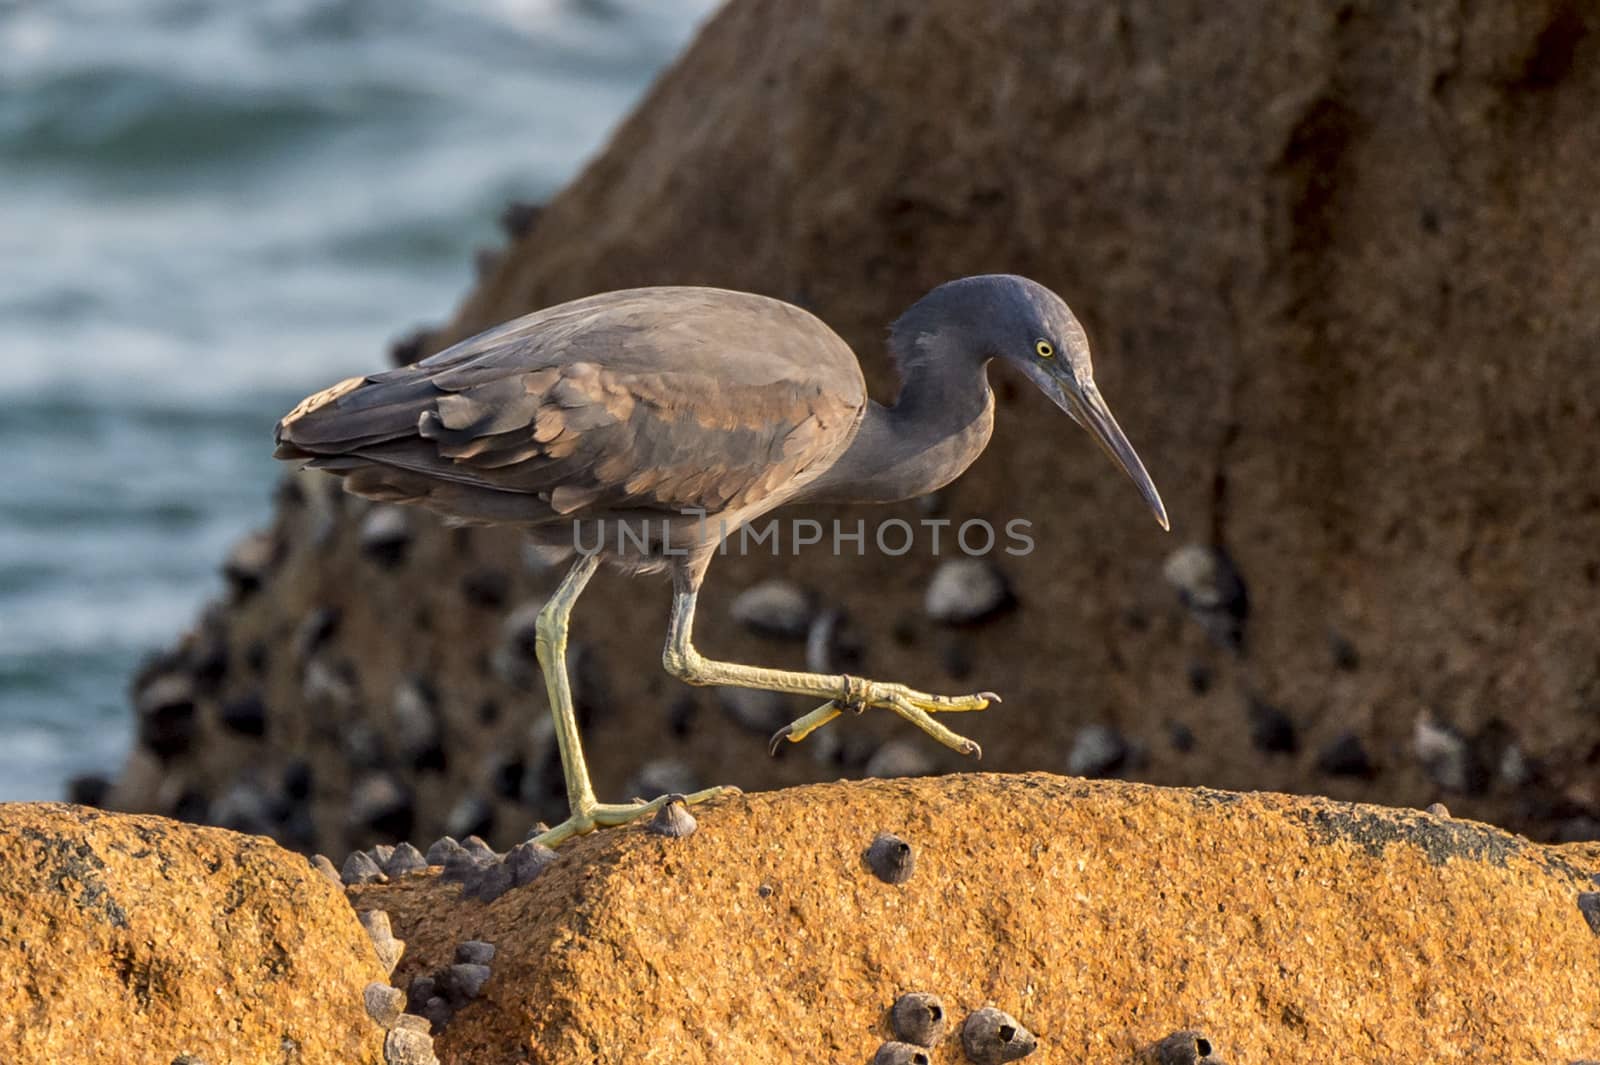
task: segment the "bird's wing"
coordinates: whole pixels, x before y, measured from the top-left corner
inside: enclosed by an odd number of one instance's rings
[[[419,502],[466,519],[538,521],[603,510],[720,510],[784,492],[823,472],[852,438],[866,401],[859,369],[847,347],[823,323],[784,303],[720,290],[659,289],[607,294],[548,309],[474,338],[415,365],[342,383],[307,399],[278,424],[279,457],[303,459],[346,476],[352,490],[380,498]]]

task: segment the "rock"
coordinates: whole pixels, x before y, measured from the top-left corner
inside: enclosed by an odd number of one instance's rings
[[[454,1017],[454,1011],[446,999],[436,995],[425,1002],[422,1008],[422,1016],[429,1024],[431,1030],[435,1033],[442,1032]]]
[[[383,1049],[385,1065],[439,1065],[435,1053],[430,1035],[399,1027],[388,1030]]]
[[[1426,715],[1418,715],[1413,732],[1413,751],[1418,761],[1441,788],[1458,793],[1475,794],[1482,791],[1486,783],[1483,768],[1477,761],[1464,737],[1452,727],[1437,722]]]
[[[447,864],[451,856],[457,854],[464,854],[465,850],[457,840],[449,836],[444,836],[434,842],[426,853],[425,858],[429,866],[442,866]]]
[[[346,712],[356,700],[356,686],[354,680],[354,668],[347,662],[331,662],[319,656],[306,662],[302,676],[301,693],[308,706],[337,709]]]
[[[266,793],[262,786],[251,780],[240,780],[210,804],[206,822],[216,826],[248,834],[271,835],[282,818],[282,806]]]
[[[346,815],[351,828],[361,833],[403,838],[411,834],[414,820],[414,813],[411,796],[396,776],[387,772],[373,772],[361,777],[352,788]]]
[[[937,990],[952,1028],[987,1004],[1009,1006],[1022,1022],[1048,1017],[1046,1046],[1027,1060],[1072,1059],[1058,1048],[1106,1047],[1105,1061],[1133,1061],[1140,1048],[1175,1031],[1161,1017],[1226,1017],[1227,1039],[1258,1061],[1305,1060],[1307,1030],[1348,1060],[1437,1061],[1470,1038],[1474,1060],[1565,1061],[1600,1043],[1600,968],[1594,964],[1596,939],[1575,902],[1600,864],[1577,867],[1566,853],[1473,822],[1441,820],[1417,812],[1271,794],[1177,789],[1026,774],[861,781],[757,793],[697,808],[703,830],[667,850],[643,831],[604,831],[563,844],[561,861],[490,907],[454,904],[454,887],[430,878],[360,888],[362,904],[382,905],[409,940],[406,969],[424,974],[452,964],[461,940],[478,937],[498,947],[483,1002],[457,1012],[440,1038],[440,1054],[467,1064],[591,1061],[594,1046],[616,1061],[866,1061],[891,1030],[885,1010],[903,988]],[[889,889],[861,864],[862,841],[882,825],[916,825],[917,875]],[[1368,977],[1414,957],[1434,957],[1427,999],[1393,995],[1393,982]],[[728,861],[728,841],[760,840],[760,861]],[[949,1034],[929,1055],[939,1062],[961,1060]],[[828,978],[787,982],[770,975],[788,966]],[[1085,964],[1084,959],[1131,958],[1139,965]]]
[[[152,817],[115,814],[57,804],[0,804],[0,963],[6,968],[9,1006],[0,1011],[0,1061],[11,1063],[130,1061],[170,1062],[177,1056],[215,1063],[283,1062],[289,1045],[302,1060],[377,1064],[383,1037],[361,1009],[363,987],[384,976],[342,892],[316,873],[303,857],[259,838]]]
[[[977,558],[959,558],[941,562],[929,584],[924,599],[924,610],[932,620],[951,625],[974,624],[988,619],[1014,605],[1014,597],[1005,575],[990,560]]]
[[[281,790],[285,797],[295,802],[302,802],[311,797],[314,780],[314,775],[308,762],[296,758],[285,765],[281,778]]]
[[[471,605],[488,610],[499,610],[505,605],[510,589],[510,579],[506,572],[497,568],[482,567],[470,571],[462,577],[461,586],[463,597]]]
[[[427,1001],[436,996],[436,981],[432,975],[418,975],[411,980],[407,990],[407,996],[408,1010],[420,1010]]]
[[[806,635],[805,668],[811,672],[828,674],[860,670],[865,651],[862,641],[850,626],[848,616],[840,609],[828,608],[818,612],[813,619]]]
[[[791,708],[783,695],[769,691],[732,687],[718,687],[714,689],[718,705],[729,719],[748,731],[767,738],[799,715],[791,712]]]
[[[197,711],[192,681],[186,674],[169,673],[152,678],[140,686],[135,696],[137,742],[163,760],[169,760],[188,751],[195,737],[197,728]]]
[[[469,856],[479,861],[486,862],[498,861],[501,855],[492,848],[480,837],[476,835],[468,835],[461,840],[461,847]]]
[[[1193,731],[1186,723],[1169,719],[1164,725],[1173,749],[1180,753],[1188,753],[1194,749],[1196,741]]]
[[[473,249],[473,260],[475,276],[480,282],[494,273],[505,260],[505,254],[502,249],[484,246]]]
[[[733,619],[754,633],[780,639],[798,640],[807,638],[814,612],[810,597],[796,585],[781,579],[769,579],[746,589],[734,598],[729,611]]]
[[[389,355],[392,365],[399,367],[409,365],[418,361],[434,349],[438,330],[432,327],[420,326],[390,342]]]
[[[479,877],[486,866],[494,863],[495,859],[485,859],[463,849],[449,854],[445,859],[440,876],[444,881],[465,884],[473,882]]]
[[[1317,753],[1316,766],[1321,772],[1336,776],[1368,778],[1373,775],[1374,769],[1360,737],[1353,732],[1346,730],[1338,734]]]
[[[558,859],[554,850],[547,846],[529,841],[514,846],[506,855],[505,864],[511,872],[514,887],[520,887],[532,881]]]
[[[493,902],[515,886],[513,870],[503,862],[497,860],[478,865],[471,873],[462,878],[462,897],[474,899],[484,902]]]
[[[382,910],[358,910],[358,918],[366,931],[379,960],[384,967],[385,974],[392,974],[404,951],[406,941],[396,938],[393,934],[387,912]]]
[[[545,600],[535,600],[521,604],[509,614],[501,624],[495,651],[492,656],[496,674],[506,683],[514,687],[528,689],[541,683],[542,676],[537,659],[537,619],[545,604]]]
[[[501,212],[499,218],[500,226],[510,240],[514,242],[528,235],[536,225],[543,208],[540,204],[522,201],[510,201]]]
[[[308,660],[325,648],[338,632],[343,615],[342,610],[335,606],[319,606],[309,611],[298,624],[292,641],[296,658],[302,661]]]
[[[421,853],[407,841],[396,845],[388,859],[382,866],[384,872],[390,879],[425,870],[429,864]]]
[[[259,693],[251,693],[222,703],[218,719],[226,730],[241,736],[259,738],[265,735],[269,712]]]
[[[458,962],[443,969],[435,978],[438,991],[455,1009],[459,1009],[467,1003],[481,994],[482,988],[492,974],[489,965],[483,964]]]
[[[947,1028],[948,1020],[942,1000],[936,995],[925,992],[912,992],[900,996],[890,1010],[890,1026],[896,1038],[910,1044],[923,1047],[933,1047],[943,1038]]]
[[[413,538],[411,512],[406,508],[396,505],[376,505],[367,511],[360,524],[359,537],[361,550],[370,559],[384,569],[394,569],[403,563]]]
[[[689,794],[701,789],[702,783],[691,765],[683,759],[674,757],[655,758],[641,766],[623,789],[623,794],[649,799],[660,795],[679,794]]]
[[[457,945],[455,952],[455,961],[459,963],[487,966],[491,963],[497,950],[493,944],[479,940],[467,940]]]
[[[1180,600],[1215,644],[1236,652],[1243,651],[1246,622],[1251,608],[1243,579],[1228,553],[1220,547],[1189,543],[1170,554],[1162,566],[1163,577],[1177,592]]]
[[[374,982],[367,985],[363,993],[363,998],[369,1017],[381,1027],[387,1029],[395,1026],[397,1019],[404,1011],[405,996],[403,992],[385,982]]]
[[[396,685],[392,709],[390,740],[395,751],[401,756],[412,762],[436,744],[438,736],[437,692],[433,684],[425,678],[413,676],[406,678]]]
[[[375,882],[387,882],[387,877],[369,854],[360,850],[350,853],[340,871],[341,882],[347,886],[351,885]]]
[[[340,872],[326,856],[321,854],[315,854],[309,860],[312,867],[335,885],[344,886],[344,882]]]
[[[1198,1030],[1185,1029],[1173,1033],[1143,1051],[1140,1060],[1149,1065],[1220,1065],[1220,1060],[1214,1057],[1211,1040]]]
[[[278,550],[271,532],[260,531],[248,535],[237,542],[230,551],[223,565],[223,575],[229,586],[231,597],[236,602],[242,602],[259,591],[276,562]]]
[[[497,858],[498,856],[483,843],[480,834],[492,834],[495,821],[495,809],[488,800],[478,795],[465,794],[455,803],[446,818],[445,825],[447,831],[451,836],[465,837],[462,844],[479,857]],[[474,839],[487,855],[474,851],[471,844]]]
[[[489,758],[484,776],[493,795],[501,799],[516,800],[521,798],[527,773],[527,762],[521,755],[508,752],[492,752]]]
[[[1329,653],[1331,662],[1335,669],[1352,673],[1360,667],[1360,656],[1353,644],[1344,636],[1337,632],[1329,632]]]
[[[881,1044],[872,1059],[871,1065],[929,1065],[930,1059],[927,1053],[918,1046],[902,1042],[891,1041]]]
[[[866,776],[884,778],[925,776],[937,771],[937,763],[920,742],[913,740],[889,740],[880,746],[867,761],[864,771]]]
[[[1067,760],[1067,772],[1073,776],[1092,777],[1104,776],[1118,769],[1128,757],[1129,749],[1120,732],[1113,728],[1100,724],[1091,724],[1079,729]]]
[[[1010,1015],[993,1007],[985,1007],[972,1012],[963,1023],[961,1034],[962,1047],[967,1059],[975,1065],[998,1065],[1028,1057],[1037,1047],[1037,1039]]]
[[[880,831],[874,838],[864,855],[867,867],[881,880],[889,884],[903,884],[911,878],[915,869],[915,851],[908,842],[893,834]]]
[[[1578,908],[1589,927],[1595,935],[1600,936],[1600,892],[1584,892],[1579,894],[1577,900]]]
[[[1558,822],[1554,836],[1556,842],[1567,843],[1600,840],[1600,818],[1586,815],[1578,815]]]
[[[1250,697],[1247,702],[1250,738],[1253,746],[1264,753],[1275,754],[1294,754],[1298,749],[1298,737],[1293,721],[1284,711],[1256,697]]]
[[[103,807],[111,789],[111,781],[102,774],[89,773],[72,776],[67,782],[67,802],[74,804],[95,807]]]
[[[672,838],[683,838],[693,834],[697,829],[697,822],[683,801],[671,801],[660,807],[646,824],[646,830],[652,834]]]
[[[1498,774],[1501,780],[1508,788],[1517,789],[1525,787],[1534,779],[1534,768],[1518,743],[1512,741],[1502,750],[1498,763]]]

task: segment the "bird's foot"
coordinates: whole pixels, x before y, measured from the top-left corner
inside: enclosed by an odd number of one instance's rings
[[[717,786],[686,795],[664,795],[652,800],[617,804],[595,803],[574,809],[568,819],[536,837],[533,841],[553,848],[573,837],[586,834],[597,829],[620,826],[654,813],[670,802],[679,801],[689,805],[697,804],[720,796],[739,794],[741,789],[731,786]]]
[[[915,725],[938,742],[962,754],[981,758],[981,748],[976,742],[961,736],[934,720],[931,715],[935,713],[977,711],[1002,700],[998,694],[988,691],[969,695],[953,696],[935,695],[915,690],[901,684],[846,677],[845,689],[832,700],[779,730],[770,740],[769,751],[774,755],[782,741],[797,743],[847,710],[860,714],[870,707],[888,709]]]

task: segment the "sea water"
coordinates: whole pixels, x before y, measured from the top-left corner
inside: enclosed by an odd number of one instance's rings
[[[697,0],[0,0],[0,801],[60,798],[71,775],[115,772],[131,739],[127,681],[143,656],[170,644],[222,587],[217,567],[232,541],[267,522],[278,465],[270,458],[272,423],[296,399],[338,378],[385,365],[385,343],[420,322],[444,319],[470,284],[474,248],[499,241],[494,219],[509,200],[541,200],[570,177],[716,4]]]

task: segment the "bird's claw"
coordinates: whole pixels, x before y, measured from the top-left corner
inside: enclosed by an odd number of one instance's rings
[[[981,758],[981,747],[975,742],[957,734],[934,720],[931,714],[981,710],[1002,700],[992,690],[964,696],[943,696],[919,692],[898,684],[888,684],[847,676],[844,689],[839,695],[815,710],[778,730],[769,740],[769,754],[775,756],[782,741],[797,743],[847,709],[859,714],[869,707],[889,709],[916,726],[942,744],[963,755]]]

